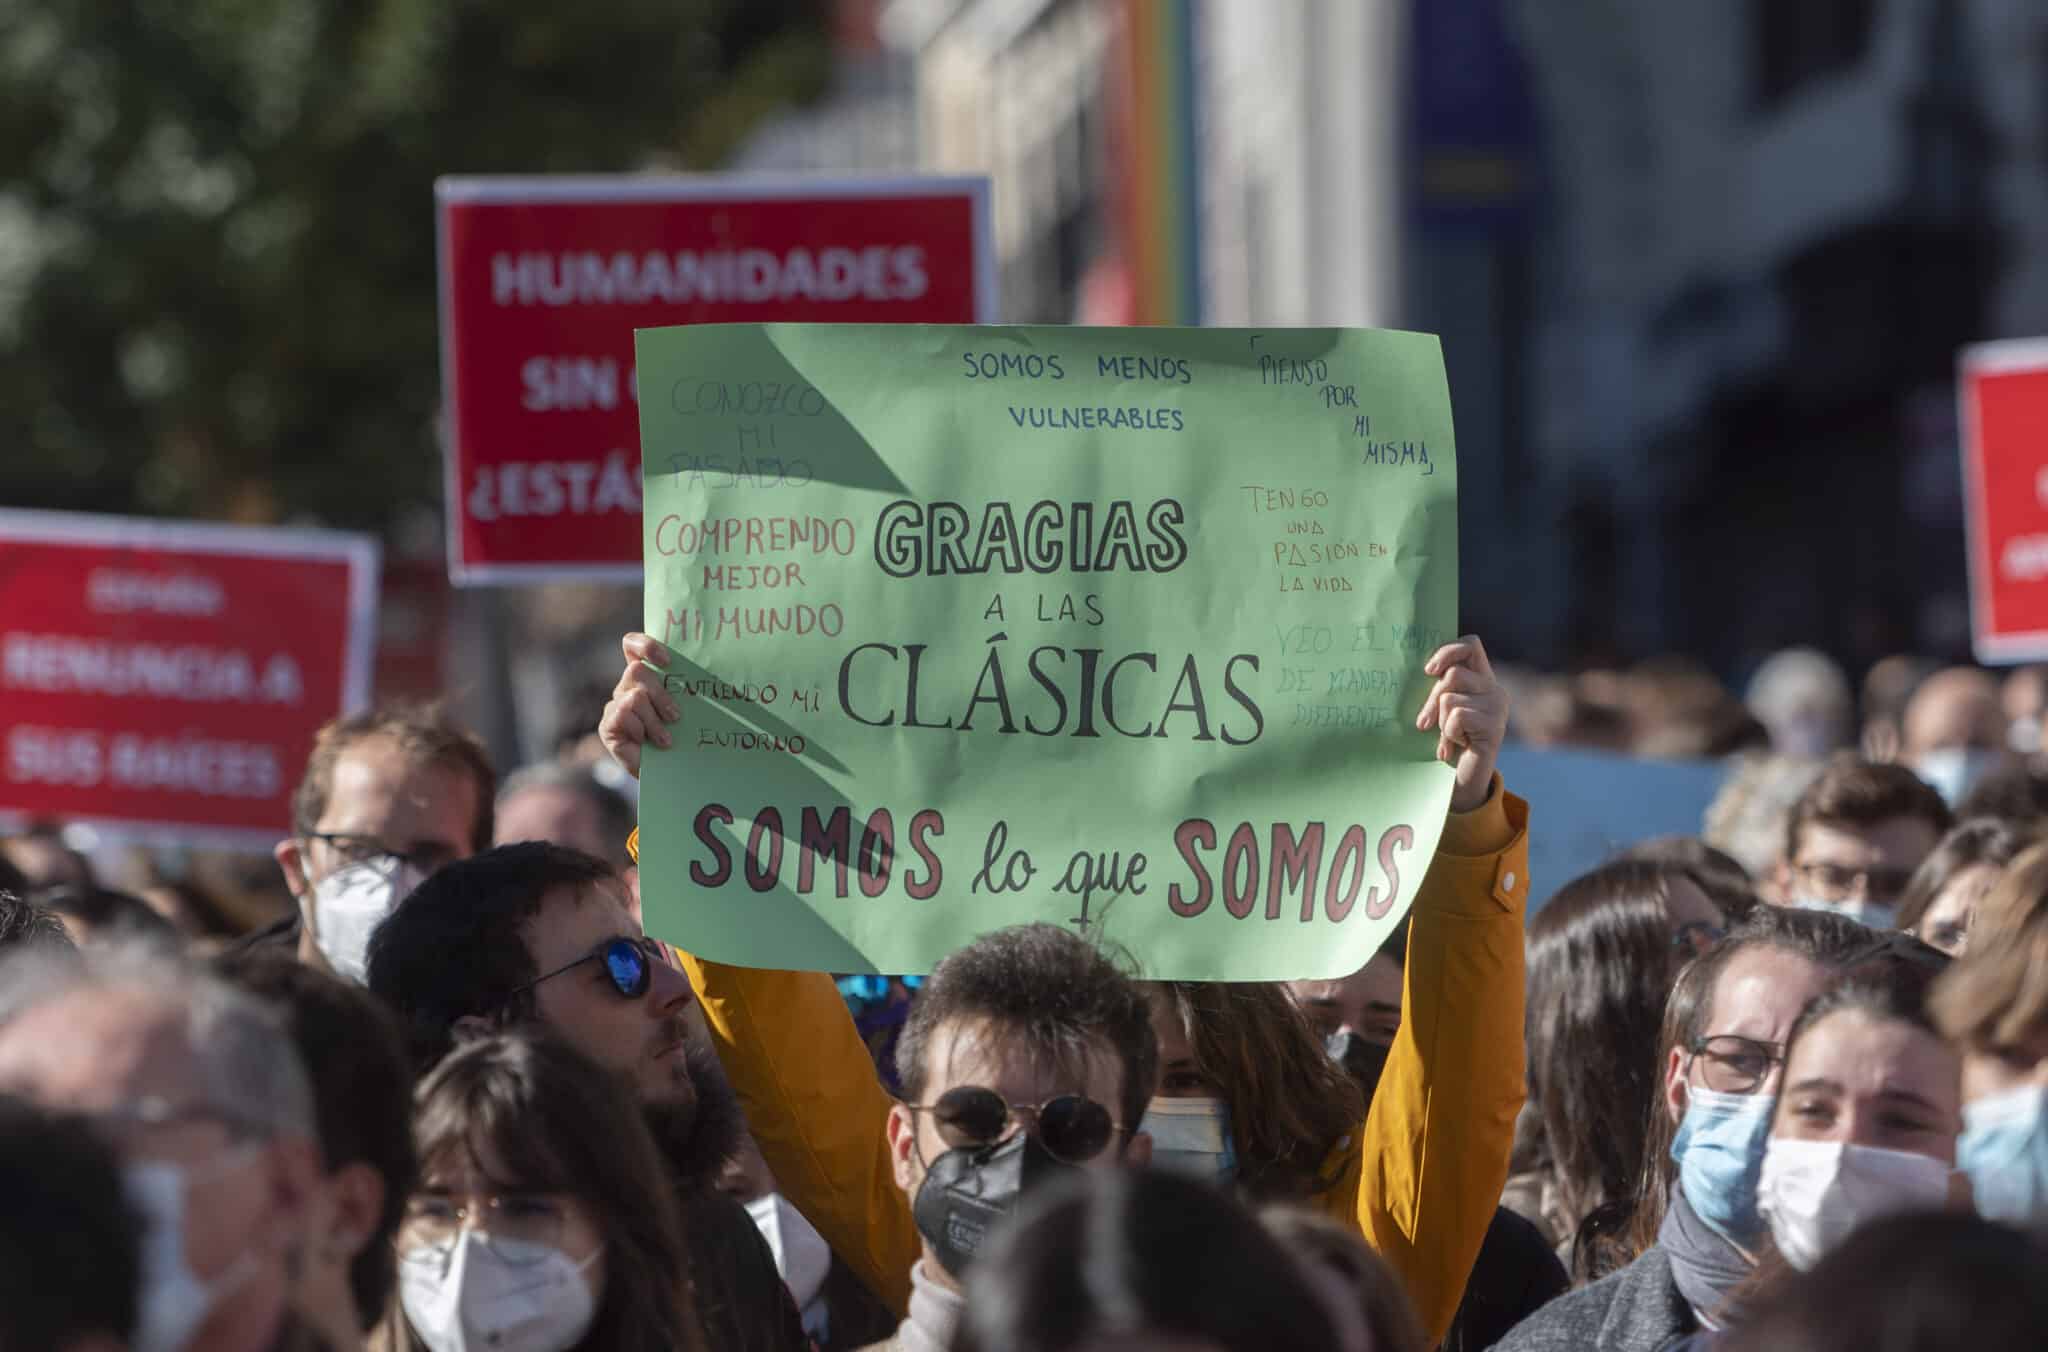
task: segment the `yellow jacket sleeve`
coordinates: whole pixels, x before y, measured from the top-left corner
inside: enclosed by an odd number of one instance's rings
[[[922,1250],[908,1200],[895,1182],[885,1126],[892,1101],[877,1079],[872,1060],[830,975],[760,970],[707,962],[684,953],[684,964],[702,1003],[717,1051],[745,1110],[750,1127],[782,1194],[810,1221],[836,1253],[900,1317],[907,1316],[911,1270]]]
[[[885,1131],[892,1100],[877,1080],[871,1056],[829,974],[744,968],[709,962],[678,951],[702,1005],[717,1053],[745,1111],[748,1123],[781,1192],[809,1220],[834,1251],[899,1318],[907,1316],[912,1268],[922,1251],[908,1200],[896,1184]]]
[[[1503,791],[1498,780],[1487,802],[1473,812],[1451,815],[1411,911],[1401,1022],[1361,1135],[1342,1146],[1326,1171],[1337,1180],[1322,1196],[1324,1206],[1344,1222],[1357,1224],[1372,1247],[1402,1276],[1434,1345],[1449,1329],[1506,1180],[1516,1117],[1524,1098],[1524,902],[1527,895],[1527,804]]]

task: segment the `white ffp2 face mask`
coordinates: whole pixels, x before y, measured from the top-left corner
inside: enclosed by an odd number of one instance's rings
[[[346,866],[320,880],[312,890],[312,920],[316,947],[337,974],[356,985],[366,984],[368,944],[374,930],[424,878],[413,865],[401,863],[393,866],[363,863]]]
[[[1796,1270],[1807,1271],[1859,1226],[1897,1213],[1940,1209],[1946,1205],[1953,1168],[1943,1161],[1921,1154],[1842,1143],[1773,1139],[1767,1147],[1758,1188],[1758,1208],[1783,1256]]]
[[[450,1248],[433,1246],[406,1251],[401,1258],[399,1276],[400,1299],[409,1324],[432,1352],[565,1352],[582,1341],[595,1319],[598,1300],[586,1274],[603,1247],[579,1263],[548,1245],[489,1237],[475,1230],[463,1230]]]

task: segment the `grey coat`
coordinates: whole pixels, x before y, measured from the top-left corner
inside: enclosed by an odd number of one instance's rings
[[[1584,1288],[1558,1298],[1527,1319],[1496,1344],[1493,1352],[1657,1352],[1701,1327],[1675,1283],[1667,1254],[1655,1245],[1628,1266]]]

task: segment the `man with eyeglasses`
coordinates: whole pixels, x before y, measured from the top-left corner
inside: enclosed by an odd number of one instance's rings
[[[1877,929],[1892,928],[1897,904],[1912,874],[1952,826],[1952,815],[1940,795],[1911,771],[1898,765],[1846,760],[1833,763],[1797,800],[1788,818],[1786,844],[1775,881],[1783,903],[1795,908],[1833,911]]]
[[[302,961],[362,985],[365,949],[372,929],[426,876],[491,844],[497,775],[479,742],[450,723],[438,707],[389,706],[332,721],[320,730],[293,800],[292,833],[273,850],[297,904],[297,912],[245,941],[240,948],[292,947]]]
[[[342,1222],[321,1186],[312,1094],[293,1047],[276,1016],[249,996],[168,956],[108,948],[76,957],[23,953],[0,969],[0,1090],[87,1117],[120,1158],[126,1191],[142,1220],[139,1316],[131,1347],[137,1352],[274,1352],[328,1347],[296,1307],[309,1252],[341,1241]]]
[[[809,1345],[767,1245],[743,1206],[716,1190],[717,1179],[739,1146],[743,1127],[736,1099],[707,1043],[693,1031],[694,993],[664,946],[645,937],[618,872],[603,860],[546,842],[526,842],[492,848],[445,867],[419,885],[376,930],[367,948],[367,986],[402,1017],[415,1067],[424,1074],[463,1038],[524,1025],[544,1025],[566,1043],[632,1082],[685,1205],[692,1237],[692,1274],[710,1346],[739,1352],[805,1352]]]
[[[1751,1282],[1769,1231],[1758,1214],[1757,1187],[1788,1039],[1802,1009],[1846,969],[1890,952],[1870,931],[1840,915],[1758,906],[1682,971],[1665,1011],[1671,1044],[1656,1071],[1662,1077],[1662,1113],[1652,1125],[1641,1192],[1630,1213],[1612,1221],[1639,1255],[1625,1267],[1552,1301],[1493,1345],[1497,1352],[1598,1352],[1669,1347],[1710,1325]]]

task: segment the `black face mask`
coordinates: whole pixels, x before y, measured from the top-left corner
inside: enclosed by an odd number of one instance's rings
[[[1369,1041],[1349,1030],[1329,1035],[1325,1040],[1326,1051],[1363,1090],[1369,1107],[1375,1094],[1389,1054],[1389,1045]]]
[[[931,1164],[913,1200],[913,1215],[916,1226],[945,1270],[960,1279],[998,1221],[1014,1208],[1019,1195],[1074,1168],[1049,1153],[1032,1133],[1021,1131],[998,1146],[951,1148]]]

